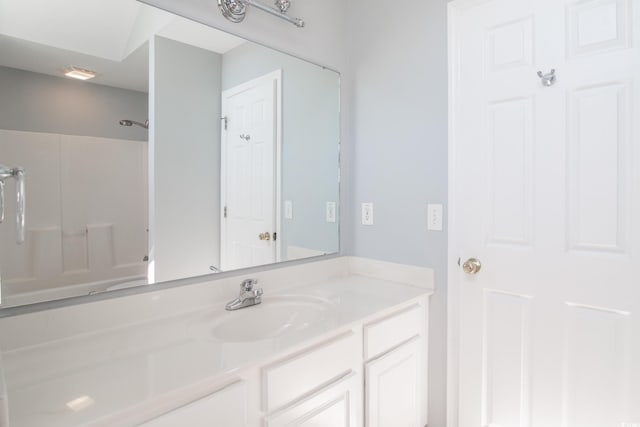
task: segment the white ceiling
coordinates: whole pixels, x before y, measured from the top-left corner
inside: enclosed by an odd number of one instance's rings
[[[0,0],[0,65],[61,77],[64,68],[72,65],[96,71],[99,75],[90,82],[111,86],[146,92],[148,87],[148,40],[155,34],[222,54],[244,42],[239,38],[132,0]]]
[[[144,44],[136,51],[121,61],[113,61],[95,56],[83,54],[23,40],[0,35],[0,65],[8,67],[61,77],[66,66],[73,65],[92,70],[98,73],[97,77],[88,82],[143,92],[148,92],[148,45]]]

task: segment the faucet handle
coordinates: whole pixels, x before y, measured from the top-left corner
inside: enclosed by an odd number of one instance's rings
[[[244,291],[248,292],[252,291],[254,286],[258,283],[258,279],[247,279],[242,282],[240,286],[242,291]]]

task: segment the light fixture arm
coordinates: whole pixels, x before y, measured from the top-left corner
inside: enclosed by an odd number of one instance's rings
[[[275,0],[275,8],[266,5],[257,0],[218,0],[218,5],[221,12],[224,17],[232,22],[237,23],[242,22],[246,15],[246,10],[247,6],[252,6],[260,10],[287,21],[293,24],[299,28],[303,28],[305,24],[304,20],[287,16],[286,13],[290,6],[290,0]]]

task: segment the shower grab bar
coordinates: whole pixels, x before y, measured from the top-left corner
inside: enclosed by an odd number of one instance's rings
[[[0,223],[4,222],[5,204],[5,180],[8,178],[14,178],[16,181],[16,227],[17,237],[16,242],[21,245],[25,240],[25,213],[26,209],[25,186],[25,172],[23,168],[17,167],[11,168],[1,165],[0,166]]]

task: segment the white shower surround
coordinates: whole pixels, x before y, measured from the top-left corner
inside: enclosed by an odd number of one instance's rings
[[[86,294],[103,286],[95,286],[97,282],[138,278],[146,273],[147,216],[147,142],[47,133],[0,130],[0,149],[4,161],[19,164],[26,168],[27,220],[27,241],[22,245],[5,245],[0,248],[0,255],[3,260],[3,305],[13,305],[11,294],[27,294],[38,300],[38,292],[47,292],[63,285],[69,289],[75,285],[86,283]],[[12,241],[10,234],[15,232],[11,227],[2,227],[0,231],[3,241]],[[9,210],[13,200],[7,200]]]

